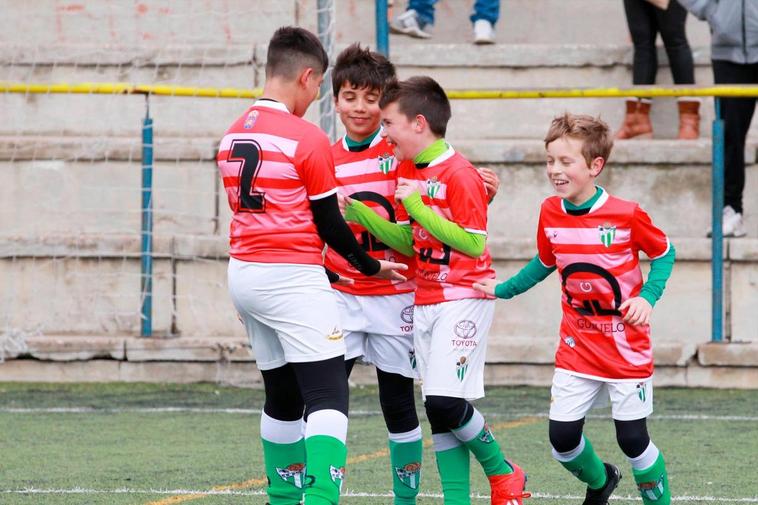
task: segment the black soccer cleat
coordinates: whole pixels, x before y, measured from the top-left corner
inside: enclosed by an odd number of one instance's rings
[[[606,484],[601,489],[592,489],[588,487],[583,505],[608,505],[608,500],[618,485],[622,477],[619,469],[614,465],[604,462],[607,478]]]

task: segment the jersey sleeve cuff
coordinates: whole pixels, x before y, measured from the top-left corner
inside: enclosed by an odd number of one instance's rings
[[[315,195],[310,195],[308,196],[309,200],[317,200],[325,198],[334,194],[338,191],[336,187],[326,192]]]

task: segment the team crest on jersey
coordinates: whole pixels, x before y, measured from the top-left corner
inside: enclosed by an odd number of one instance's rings
[[[414,349],[410,349],[408,355],[409,353],[409,361],[411,368],[415,370],[417,365],[416,357]]]
[[[399,480],[407,487],[411,489],[418,489],[419,485],[421,464],[420,462],[416,462],[410,463],[402,467],[395,467],[394,470]]]
[[[598,226],[601,243],[606,247],[610,247],[614,240],[616,232],[616,226],[608,223]]]
[[[641,495],[645,498],[651,501],[657,501],[663,496],[664,492],[664,476],[662,473],[657,481],[644,482],[638,484],[638,488]]]
[[[459,381],[463,382],[468,366],[467,360],[466,356],[461,356],[456,364],[456,373]]]
[[[284,468],[276,468],[277,473],[281,479],[299,489],[304,488],[306,467],[304,463],[293,463]]]
[[[243,127],[245,129],[250,129],[254,126],[257,121],[259,113],[260,112],[256,110],[252,110],[254,111],[249,112],[244,122]]]
[[[636,386],[637,391],[640,401],[644,403],[646,400],[646,392],[645,383],[638,383]]]
[[[379,164],[378,165],[381,172],[386,175],[390,172],[394,161],[394,156],[387,153],[384,153],[379,156],[378,160]]]
[[[479,440],[484,443],[488,444],[493,443],[495,439],[490,427],[487,423],[485,423],[482,434],[478,437]]]
[[[341,490],[341,489],[345,474],[345,467],[337,467],[330,465],[330,477],[337,487]]]
[[[426,183],[427,191],[427,195],[431,198],[435,198],[439,191],[441,185],[436,176],[432,178],[427,180]]]

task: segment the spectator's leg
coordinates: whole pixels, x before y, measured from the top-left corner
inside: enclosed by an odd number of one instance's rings
[[[686,24],[687,10],[678,2],[672,1],[666,11],[654,8],[657,20],[657,24],[661,34],[669,60],[673,77],[675,84],[695,84],[692,52],[686,37]]]
[[[478,20],[485,20],[494,26],[495,26],[499,18],[500,8],[500,0],[476,0],[474,6],[473,13],[470,18],[470,22],[474,23]]]
[[[422,29],[427,25],[433,25],[435,20],[435,5],[438,0],[409,0],[408,9],[406,10],[414,10],[416,11],[419,24]]]
[[[742,198],[745,182],[745,163],[744,154],[746,137],[753,115],[756,102],[756,98],[722,98],[721,103],[725,129],[725,206],[731,206],[736,212],[741,214],[743,210]],[[745,65],[719,60],[712,60],[715,84],[754,84],[758,82],[758,64]]]
[[[655,44],[658,28],[655,13],[656,8],[644,0],[624,0],[624,4],[627,21],[634,47],[633,70],[633,84],[638,85],[645,85],[654,84],[658,65]]]

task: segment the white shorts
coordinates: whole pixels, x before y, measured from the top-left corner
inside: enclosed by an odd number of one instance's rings
[[[483,299],[465,299],[429,305],[416,305],[414,315],[414,343],[424,396],[431,395],[446,396],[473,400],[484,396],[484,370],[488,333],[493,320],[495,301]]]
[[[361,296],[335,291],[336,298],[347,349],[345,359],[360,358],[362,362],[372,364],[383,371],[402,375],[409,378],[417,378],[416,361],[413,345],[413,293],[379,296]]]
[[[551,391],[551,403],[549,416],[550,420],[569,422],[583,419],[591,408],[607,407],[610,401],[613,420],[627,421],[645,418],[651,415],[653,411],[653,386],[652,377],[647,379],[619,381],[605,381],[573,375],[561,370],[555,370]]]
[[[335,298],[322,265],[306,265],[244,262],[230,257],[228,269],[228,284],[232,300],[244,324],[255,355],[258,369],[268,370],[280,367],[289,362],[311,362],[329,359],[345,354],[345,345]]]

